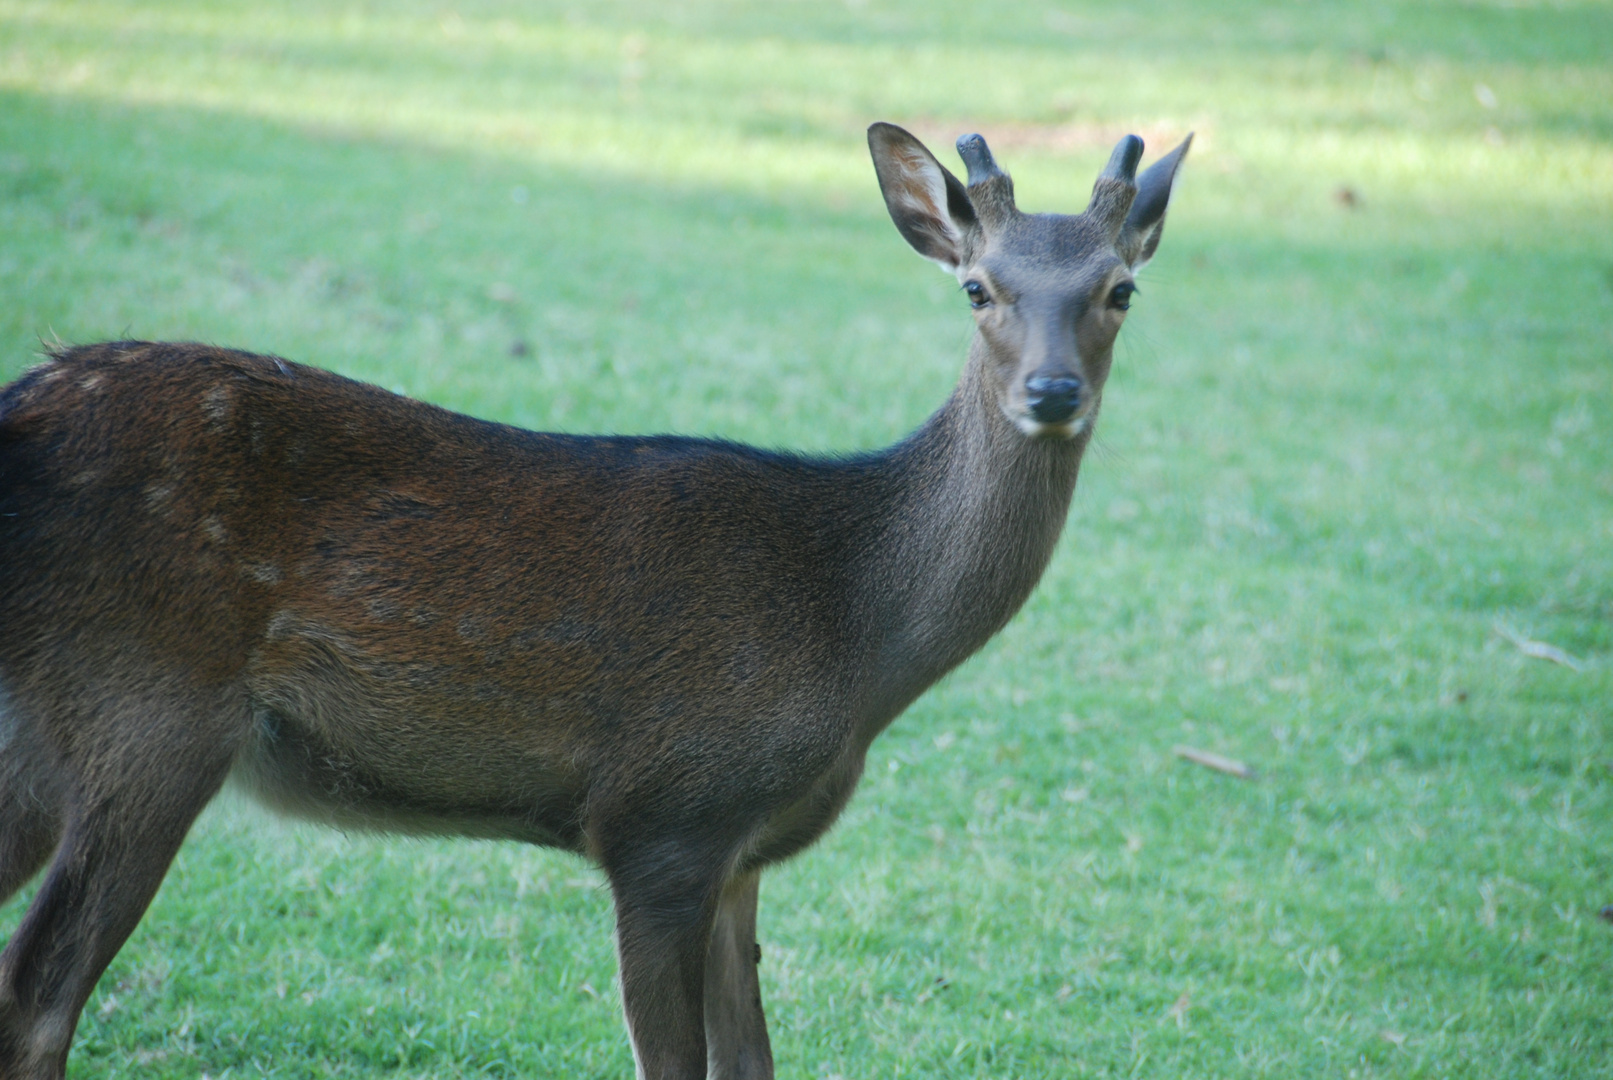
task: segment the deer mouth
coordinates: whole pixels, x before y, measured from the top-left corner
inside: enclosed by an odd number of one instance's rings
[[[1072,439],[1084,433],[1091,426],[1096,410],[1095,403],[1087,405],[1061,420],[1051,421],[1038,418],[1032,409],[1014,411],[1004,408],[1005,415],[1022,433],[1031,438],[1042,439]]]

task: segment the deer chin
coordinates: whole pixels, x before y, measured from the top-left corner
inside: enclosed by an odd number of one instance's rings
[[[1034,439],[1057,440],[1066,440],[1078,437],[1090,428],[1096,411],[1094,407],[1084,408],[1066,420],[1056,423],[1048,423],[1037,420],[1026,411],[1005,408],[1002,410],[1009,421],[1026,436]]]

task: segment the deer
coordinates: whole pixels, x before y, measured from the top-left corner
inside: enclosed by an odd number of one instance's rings
[[[912,434],[880,452],[815,457],[696,437],[544,434],[472,418],[309,366],[215,346],[127,341],[48,349],[40,363],[0,392],[0,902],[46,871],[0,957],[0,1078],[62,1078],[79,1015],[102,973],[138,923],[197,816],[229,780],[274,810],[348,829],[492,838],[565,848],[600,866],[614,905],[621,998],[638,1078],[749,1080],[773,1076],[755,938],[760,874],[819,839],[854,794],[871,742],[925,690],[975,652],[1026,602],[1060,538],[1138,272],[1158,248],[1174,179],[1193,136],[1137,176],[1143,140],[1121,138],[1081,214],[1026,214],[980,135],[958,139],[966,184],[902,127],[876,122],[867,137],[881,193],[900,236],[957,280],[976,324],[966,363],[950,398]]]

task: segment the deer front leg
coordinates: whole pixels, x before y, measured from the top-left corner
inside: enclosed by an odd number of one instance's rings
[[[23,774],[18,754],[10,761],[0,760],[0,904],[4,902],[25,885],[50,857],[57,845],[62,829],[62,811],[53,794],[47,796],[30,789],[32,778]],[[12,747],[6,747],[4,753],[13,754]]]
[[[721,870],[700,871],[696,859],[669,846],[666,850],[639,853],[624,865],[608,866],[616,907],[618,956],[624,1009],[640,1080],[707,1080],[707,1051],[704,1001],[708,945],[721,890]]]
[[[732,878],[722,892],[708,947],[705,977],[705,1027],[710,1080],[772,1080],[774,1069],[760,991],[758,971],[759,949],[756,940],[756,918],[760,870]]]

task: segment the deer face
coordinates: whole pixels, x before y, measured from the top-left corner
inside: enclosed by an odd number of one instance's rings
[[[1093,418],[1110,364],[1112,348],[1135,289],[1129,267],[1082,217],[1018,215],[999,236],[992,237],[979,257],[957,271],[977,323],[999,407],[1007,419],[1027,435],[1038,437],[1071,437],[1083,431]]]
[[[1087,430],[1095,416],[1111,361],[1113,344],[1136,290],[1133,275],[1157,250],[1173,177],[1192,137],[1137,179],[1135,175],[1143,141],[1131,135],[1121,141],[1096,183],[1088,209],[1080,215],[1022,214],[1014,205],[1011,178],[996,165],[980,135],[960,138],[957,148],[970,173],[966,188],[909,133],[885,123],[869,128],[870,147],[888,208],[898,229],[915,249],[956,276],[973,312],[990,388],[1004,417],[1029,438],[1071,438]]]

